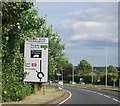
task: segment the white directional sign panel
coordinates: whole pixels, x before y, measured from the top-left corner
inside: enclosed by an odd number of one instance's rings
[[[48,80],[48,38],[38,38],[34,39],[30,39],[26,41],[25,40],[24,55],[24,60],[25,58],[24,67],[24,71],[26,72],[26,76],[24,80],[26,82],[47,82]]]

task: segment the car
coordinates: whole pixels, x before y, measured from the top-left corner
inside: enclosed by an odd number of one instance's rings
[[[68,83],[72,84],[76,84],[76,82],[69,81],[71,82]]]
[[[85,84],[85,82],[78,82],[81,84]]]

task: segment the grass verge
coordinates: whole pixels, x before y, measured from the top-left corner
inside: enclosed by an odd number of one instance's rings
[[[63,94],[64,96],[64,91],[55,89],[56,88],[46,87],[45,95],[43,95],[43,90],[40,91],[35,93],[36,94],[33,94],[27,97],[23,100],[18,102],[5,102],[1,104],[44,104],[50,101],[62,96]]]
[[[86,84],[63,84],[66,86],[70,86],[81,87],[94,88],[102,89],[111,90],[120,91],[120,88],[119,87],[107,86],[107,87],[104,85],[100,85]]]

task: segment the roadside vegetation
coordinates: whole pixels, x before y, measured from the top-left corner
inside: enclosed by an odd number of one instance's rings
[[[19,101],[24,99],[25,97],[30,95],[35,92],[34,89],[35,88],[33,83],[24,83],[23,80],[26,74],[24,72],[24,41],[30,38],[43,37],[48,37],[49,39],[49,68],[48,66],[49,74],[49,79],[54,78],[55,74],[61,71],[64,64],[68,63],[68,61],[65,57],[63,51],[65,47],[65,45],[61,43],[61,39],[57,32],[53,31],[52,25],[46,26],[46,16],[42,16],[40,17],[39,18],[37,9],[33,8],[33,2],[2,2],[2,100],[3,102],[12,101]]]
[[[104,87],[105,83],[106,71],[106,67],[94,67],[86,60],[81,60],[79,64],[76,66],[74,66],[74,80],[76,83],[80,83],[80,78],[83,78],[85,84],[101,85],[103,85]],[[118,67],[114,67],[113,65],[109,65],[107,68],[107,72],[108,86],[111,86],[116,87],[120,86],[119,83],[120,76],[119,75]],[[64,70],[64,82],[69,83],[72,81],[72,74],[73,66],[72,64],[70,65],[65,67]],[[92,74],[93,76],[93,83],[92,80]]]
[[[71,84],[65,83],[64,86],[68,86],[81,87],[93,88],[100,89],[112,90],[116,91],[120,91],[120,88],[119,87],[107,86],[107,87],[104,85],[100,85],[86,84]]]
[[[62,91],[58,90],[54,89],[56,88],[52,88],[47,86],[46,88],[45,95],[43,95],[43,89],[41,89],[40,93],[39,91],[34,94],[33,94],[29,96],[25,97],[25,99],[17,102],[4,102],[4,104],[12,104],[12,106],[14,106],[15,103],[15,105],[16,106],[16,104],[45,104],[52,100],[53,100],[62,96],[63,94],[64,96],[64,91],[60,90]]]

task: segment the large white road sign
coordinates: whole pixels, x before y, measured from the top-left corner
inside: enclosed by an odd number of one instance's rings
[[[25,78],[24,81],[27,82],[47,82],[48,80],[48,38],[37,38],[35,39],[30,39],[26,41],[25,40],[24,55],[25,62],[24,65],[24,71],[27,73]]]

